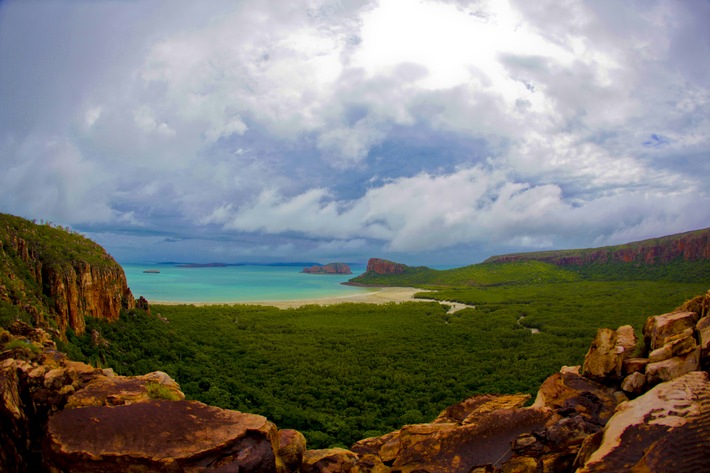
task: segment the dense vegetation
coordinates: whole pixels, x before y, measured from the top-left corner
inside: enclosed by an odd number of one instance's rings
[[[371,271],[350,280],[352,283],[376,286],[483,286],[503,284],[532,284],[575,281],[580,279],[578,274],[558,267],[552,264],[536,261],[525,261],[508,263],[484,263],[444,270],[437,270],[425,267],[412,267],[406,266],[403,274],[378,274]]]
[[[87,333],[79,337],[69,332],[69,343],[62,347],[74,357],[111,367],[121,374],[138,374],[163,369],[178,380],[188,397],[224,407],[264,414],[281,428],[295,428],[305,433],[312,448],[350,444],[358,439],[395,430],[403,424],[432,420],[443,408],[475,394],[527,392],[534,395],[541,381],[564,365],[580,364],[597,327],[631,324],[639,331],[646,317],[673,309],[685,300],[707,290],[707,284],[582,282],[452,289],[425,296],[473,303],[477,307],[448,315],[439,303],[425,302],[381,305],[351,304],[283,310],[258,306],[152,306],[152,316],[139,311],[124,314],[118,323],[110,324],[92,319],[87,322]],[[91,330],[99,332],[104,340],[92,341]],[[540,328],[541,334],[531,334],[531,327]]]

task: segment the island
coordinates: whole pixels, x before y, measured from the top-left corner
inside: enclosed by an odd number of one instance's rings
[[[303,269],[302,273],[317,274],[352,274],[350,267],[344,263],[330,263],[325,265],[316,265],[309,267]]]

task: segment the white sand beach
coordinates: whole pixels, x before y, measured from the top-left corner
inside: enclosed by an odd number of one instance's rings
[[[414,294],[422,291],[421,289],[405,287],[385,287],[383,288],[375,288],[370,292],[365,292],[343,296],[283,301],[242,301],[211,303],[209,302],[199,302],[149,301],[152,304],[164,304],[168,305],[185,304],[190,304],[198,306],[220,304],[266,305],[281,308],[295,308],[307,305],[317,304],[318,305],[329,305],[352,302],[355,303],[369,303],[380,304],[392,302],[401,302],[421,300],[412,298]]]

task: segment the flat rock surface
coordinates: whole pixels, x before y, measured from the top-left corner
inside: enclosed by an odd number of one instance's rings
[[[262,416],[220,409],[194,401],[151,401],[135,404],[110,407],[89,407],[65,410],[51,417],[47,429],[51,447],[49,454],[55,464],[74,472],[95,471],[98,463],[107,471],[118,465],[149,465],[151,469],[158,471],[178,467],[198,471],[228,465],[239,465],[238,471],[275,471],[275,461],[272,444],[277,434],[275,426]]]
[[[657,386],[635,400],[620,405],[616,413],[608,422],[601,446],[593,453],[580,473],[634,471],[650,473],[693,473],[710,470],[710,384],[707,373],[696,371]]]

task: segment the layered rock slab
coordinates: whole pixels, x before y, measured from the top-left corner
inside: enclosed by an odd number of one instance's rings
[[[593,453],[580,473],[629,471],[634,472],[657,472],[692,473],[710,470],[710,380],[707,372],[696,371],[659,385],[636,399],[619,405],[617,411],[607,424],[601,446]]]
[[[248,472],[276,472],[276,460],[273,445],[278,445],[278,434],[275,425],[262,416],[220,409],[194,401],[174,401],[154,400],[134,404],[109,407],[86,407],[61,411],[50,418],[47,427],[47,442],[46,455],[50,463],[59,471],[84,472],[118,471],[130,464],[132,471],[197,472],[208,470]]]

